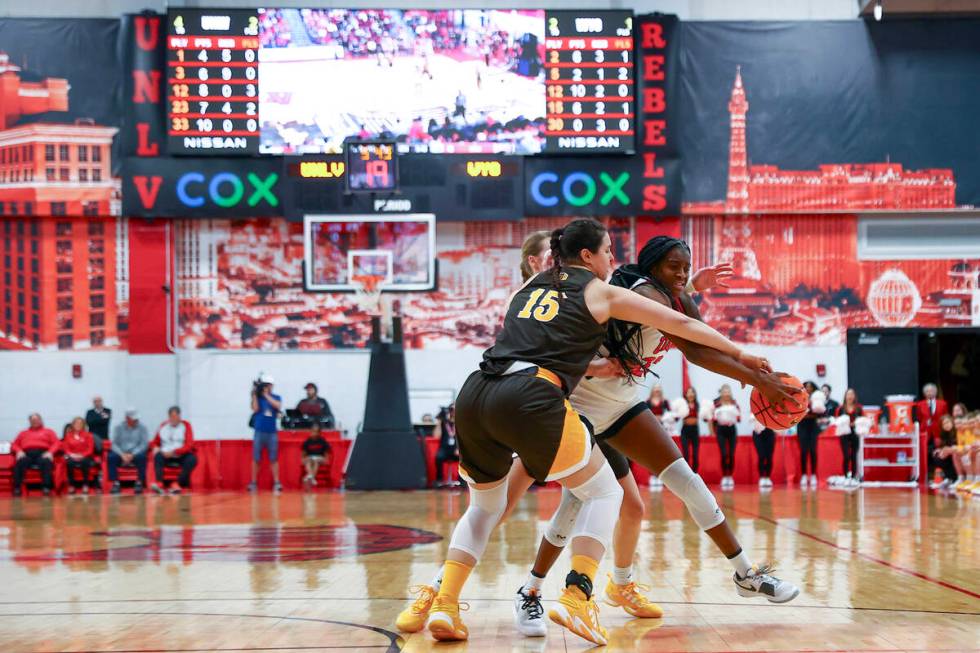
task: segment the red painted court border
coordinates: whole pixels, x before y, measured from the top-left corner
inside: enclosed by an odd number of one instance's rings
[[[934,578],[913,570],[899,566],[854,549],[842,547],[833,542],[807,532],[782,524],[775,520],[731,505],[726,505],[726,509],[741,513],[772,524],[778,527],[793,531],[803,536],[841,551],[845,551],[867,560],[884,566],[901,573],[912,576],[954,591],[962,593],[973,598],[980,599],[980,594],[939,579]]]

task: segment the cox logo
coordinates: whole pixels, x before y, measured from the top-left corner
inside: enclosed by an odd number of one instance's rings
[[[239,204],[246,195],[246,185],[238,175],[230,172],[222,172],[215,174],[208,179],[203,174],[196,172],[188,172],[179,177],[176,187],[177,198],[187,207],[194,208],[203,206],[206,201],[205,194],[216,205],[223,208],[228,208]],[[245,178],[249,185],[246,203],[249,207],[254,207],[263,201],[274,207],[278,206],[279,200],[272,191],[278,179],[278,173],[270,173],[263,179],[254,173],[249,172]]]
[[[615,200],[624,206],[630,205],[630,199],[624,189],[630,178],[630,173],[626,171],[620,172],[615,178],[607,172],[599,172],[597,181],[591,174],[579,171],[569,173],[562,178],[555,172],[541,172],[533,178],[530,185],[530,192],[535,202],[544,207],[552,207],[559,204],[559,192],[566,203],[575,207],[583,207],[593,202],[599,194],[599,206],[607,206]],[[603,189],[600,196],[600,185]]]

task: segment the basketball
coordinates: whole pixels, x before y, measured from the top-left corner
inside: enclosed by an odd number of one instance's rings
[[[769,428],[776,430],[785,430],[797,424],[808,412],[809,396],[798,378],[791,376],[784,376],[781,381],[787,385],[791,385],[799,389],[793,395],[803,406],[789,413],[779,412],[773,408],[767,398],[763,396],[757,388],[753,388],[750,400],[753,414],[760,423]]]

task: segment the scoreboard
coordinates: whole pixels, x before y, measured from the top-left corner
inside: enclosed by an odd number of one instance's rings
[[[259,135],[259,90],[258,71],[259,49],[259,26],[257,12],[253,10],[195,9],[171,8],[168,13],[167,62],[168,150],[171,154],[198,155],[257,154]]]
[[[545,37],[546,131],[545,152],[633,152],[635,144],[635,123],[634,64],[632,27],[633,21],[632,11],[546,11]]]

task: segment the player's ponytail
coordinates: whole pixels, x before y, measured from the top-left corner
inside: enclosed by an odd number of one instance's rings
[[[594,254],[599,252],[607,232],[605,226],[597,220],[590,218],[579,218],[571,221],[562,228],[552,231],[550,241],[554,265],[552,269],[554,286],[557,289],[561,280],[561,268],[573,264],[582,264],[581,254],[584,249]]]
[[[550,235],[550,245],[553,262],[553,266],[551,270],[553,286],[558,289],[560,285],[561,266],[562,262],[561,245],[561,240],[566,229],[563,226],[552,231]]]

